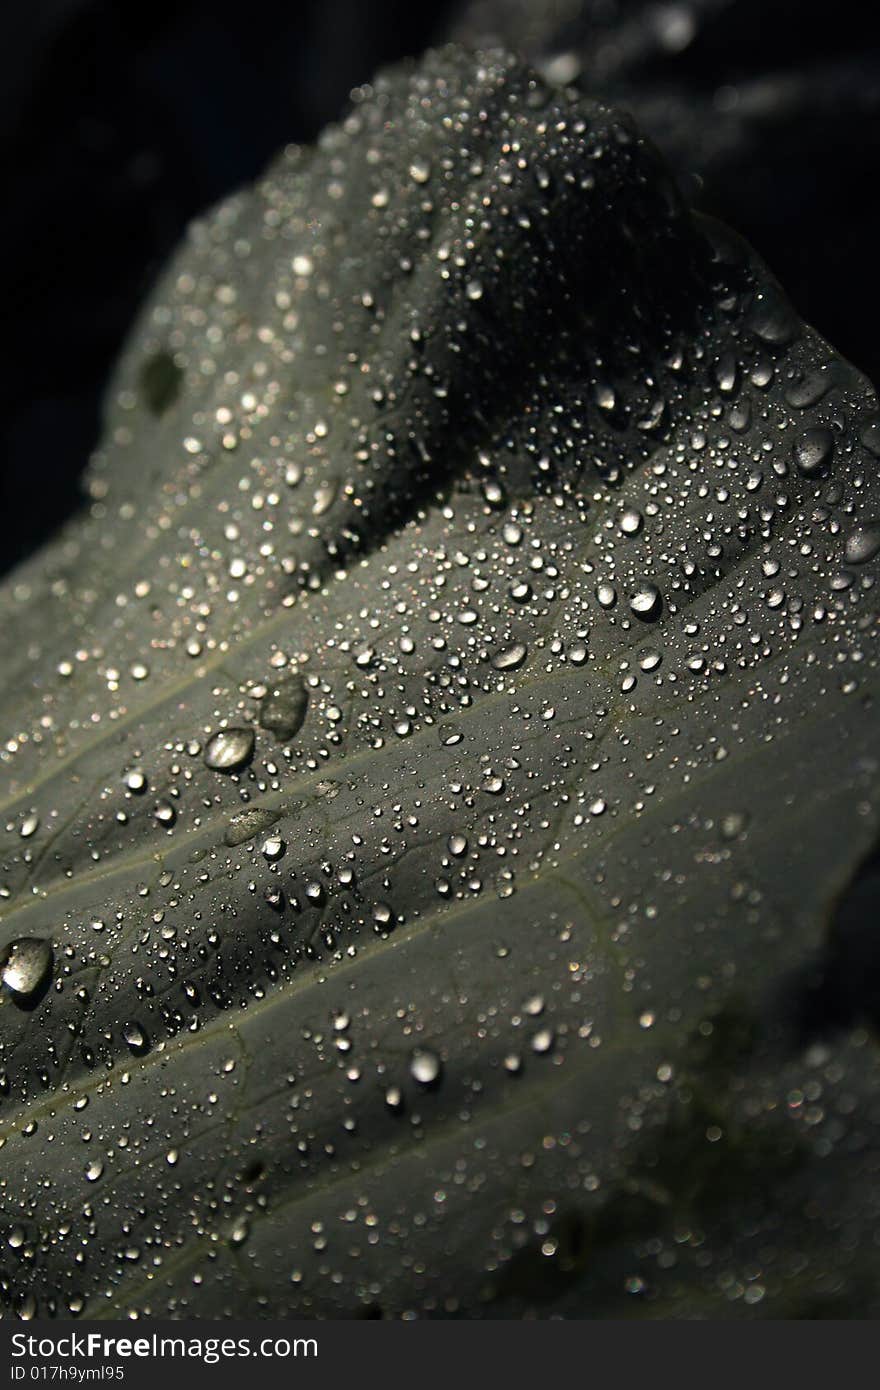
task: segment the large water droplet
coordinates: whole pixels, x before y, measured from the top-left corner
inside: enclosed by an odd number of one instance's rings
[[[619,518],[619,526],[622,533],[628,536],[635,536],[641,530],[643,523],[643,518],[641,513],[636,508],[629,506],[621,514]]]
[[[807,429],[794,444],[795,461],[799,470],[806,476],[812,476],[821,473],[827,466],[832,456],[834,445],[834,437],[830,429],[823,427]]]
[[[442,1062],[437,1053],[429,1049],[418,1049],[412,1055],[410,1065],[410,1071],[413,1078],[422,1086],[429,1087],[438,1084],[442,1070]]]
[[[630,601],[630,608],[634,615],[643,621],[652,621],[659,616],[662,605],[661,595],[657,586],[649,582],[643,582],[633,595]]]
[[[845,548],[845,557],[847,562],[853,564],[862,564],[874,558],[880,550],[880,521],[874,521],[856,527],[847,538]]]
[[[233,847],[254,838],[263,831],[269,829],[279,818],[279,812],[257,807],[249,807],[231,817],[224,833],[224,843],[228,846]]]
[[[140,1054],[146,1051],[148,1046],[147,1037],[142,1027],[137,1022],[129,1022],[124,1025],[122,1032],[124,1040],[130,1049],[136,1054]]]
[[[527,649],[525,645],[520,643],[512,646],[496,654],[492,659],[492,666],[498,670],[510,670],[519,668],[526,659]]]
[[[28,998],[35,994],[47,981],[51,972],[53,957],[52,945],[45,939],[24,937],[12,942],[8,948],[0,972],[0,981],[18,997]]]
[[[301,675],[292,673],[275,680],[261,703],[259,715],[260,726],[284,742],[292,739],[302,726],[306,715],[308,703],[308,690]]]
[[[250,760],[253,754],[255,740],[252,730],[244,728],[232,728],[219,731],[209,741],[205,749],[204,760],[207,767],[218,772],[233,772],[245,766]]]

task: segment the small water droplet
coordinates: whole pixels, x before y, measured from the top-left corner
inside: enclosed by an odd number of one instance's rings
[[[230,1233],[230,1243],[236,1247],[243,1245],[246,1241],[250,1233],[250,1227],[246,1218],[241,1218],[233,1227]]]
[[[403,1107],[403,1098],[401,1090],[398,1086],[390,1086],[385,1093],[385,1103],[389,1110],[395,1112],[399,1112]]]

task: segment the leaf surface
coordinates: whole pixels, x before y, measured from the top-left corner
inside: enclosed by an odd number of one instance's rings
[[[625,116],[544,84],[510,58],[445,50],[356,94],[350,116],[309,151],[289,150],[259,183],[193,229],[135,330],[109,401],[104,444],[89,468],[89,510],[4,587],[2,1011],[6,1298],[17,1312],[87,1316],[660,1314],[872,1311],[865,1278],[876,1228],[876,1048],[861,1023],[818,1042],[798,1031],[792,1001],[825,949],[834,904],[877,837],[876,593],[880,433],[874,392],[799,319],[765,269],[734,236],[689,214],[652,149]],[[51,942],[48,970],[21,944]]]

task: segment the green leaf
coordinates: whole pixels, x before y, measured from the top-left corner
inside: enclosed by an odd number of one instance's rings
[[[877,1312],[865,1270],[874,1257],[877,1052],[863,1027],[805,1041],[792,1023],[792,990],[820,956],[833,906],[877,834],[876,602],[879,426],[873,391],[797,318],[764,268],[732,235],[692,218],[629,118],[542,84],[505,56],[443,51],[356,94],[350,115],[311,151],[288,150],[260,182],[195,227],[144,312],[111,390],[104,442],[88,471],[88,510],[2,591],[4,894],[0,939],[5,1297],[22,1315],[538,1315]]]

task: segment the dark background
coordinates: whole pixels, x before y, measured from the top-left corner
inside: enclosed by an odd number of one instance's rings
[[[691,4],[606,0],[277,0],[38,0],[7,9],[0,86],[0,132],[6,172],[1,267],[6,353],[0,380],[0,498],[5,536],[0,569],[7,569],[40,543],[77,503],[79,472],[98,435],[101,391],[126,331],[157,270],[192,216],[256,175],[284,142],[309,140],[343,109],[348,90],[385,64],[451,36],[473,43],[491,36],[631,109],[669,156],[691,200],[727,220],[752,241],[780,276],[801,312],[875,381],[880,379],[880,278],[877,271],[880,218],[880,45],[874,6],[849,0],[818,4],[808,0],[696,0]]]

